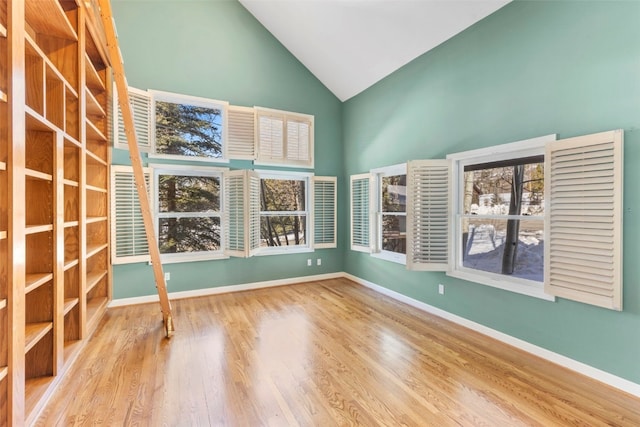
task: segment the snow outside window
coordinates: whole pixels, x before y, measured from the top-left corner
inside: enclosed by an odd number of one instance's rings
[[[375,192],[375,197],[372,198],[375,223],[373,228],[375,235],[373,240],[375,244],[372,254],[377,257],[402,264],[406,264],[407,230],[407,194],[406,163],[372,170],[371,173],[374,178]]]
[[[468,280],[541,298],[552,299],[550,295],[544,294],[545,202],[544,169],[544,143],[555,139],[555,135],[494,147],[451,155],[447,157],[454,160],[454,192],[455,210],[453,230],[454,266],[448,274]]]

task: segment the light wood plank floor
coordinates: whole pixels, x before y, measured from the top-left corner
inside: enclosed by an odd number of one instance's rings
[[[176,333],[171,340],[164,339],[159,305],[153,304],[110,309],[105,319],[38,420],[37,425],[231,426],[323,426],[346,425],[385,426],[510,426],[603,425],[640,426],[640,400],[461,327],[388,298],[342,278],[297,285],[174,301]]]

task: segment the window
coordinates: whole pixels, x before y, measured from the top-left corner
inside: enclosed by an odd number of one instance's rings
[[[313,116],[263,108],[256,107],[257,119],[258,156],[256,161],[262,164],[269,164],[313,168],[313,158],[314,149],[313,140]]]
[[[224,132],[228,103],[206,99],[157,91],[151,91],[153,101],[155,117],[154,124],[154,153],[157,155],[184,158],[193,158],[221,160],[225,158],[224,145]]]
[[[217,258],[223,255],[221,211],[221,171],[210,168],[199,169],[161,166],[154,168],[155,198],[155,214],[159,249],[164,261],[179,261]]]
[[[450,274],[480,283],[547,299],[553,298],[544,293],[544,246],[545,195],[544,186],[544,147],[547,142],[555,140],[555,135],[513,143],[482,150],[453,154],[447,157],[454,160],[455,177],[454,182],[454,264]]]
[[[371,172],[374,179],[375,189],[375,194],[373,210],[375,214],[375,222],[374,255],[392,261],[402,263],[406,263],[407,231],[406,213],[407,209],[407,197],[406,163],[378,169]]]
[[[260,239],[261,253],[288,252],[292,250],[309,249],[309,198],[308,193],[310,174],[300,174],[269,172],[260,172]]]

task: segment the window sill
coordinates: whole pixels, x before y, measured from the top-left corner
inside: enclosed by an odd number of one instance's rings
[[[404,265],[406,265],[406,255],[393,252],[381,251],[383,252],[379,252],[371,253],[372,257],[392,262]]]
[[[159,154],[148,152],[148,159],[163,160],[174,162],[176,161],[183,162],[193,162],[206,163],[223,164],[227,164],[231,161],[229,159],[209,157],[203,157],[187,156],[164,154]]]
[[[229,257],[221,253],[213,255],[212,254],[194,255],[183,254],[175,255],[161,255],[161,263],[163,264],[184,263],[202,261],[206,261],[228,259]],[[151,264],[151,262],[148,263]]]
[[[260,256],[281,255],[288,254],[309,253],[314,252],[314,249],[309,247],[300,247],[280,248],[275,247],[271,248],[266,248],[258,250],[255,254],[255,256]]]
[[[505,276],[490,273],[484,274],[479,274],[471,271],[453,270],[446,273],[448,276],[500,289],[529,296],[549,301],[555,301],[555,297],[544,292],[543,284],[538,282],[528,281],[524,280],[516,282],[511,281]]]

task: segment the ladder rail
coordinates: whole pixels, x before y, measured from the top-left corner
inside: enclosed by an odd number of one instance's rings
[[[155,281],[158,292],[165,330],[167,339],[172,336],[174,330],[171,305],[169,300],[155,232],[152,214],[142,166],[142,161],[135,132],[133,114],[130,103],[122,56],[119,46],[111,9],[110,0],[99,0],[100,14],[106,35],[108,52],[111,59],[113,74],[117,89],[119,106],[121,110],[133,169],[135,182],[139,198]]]

